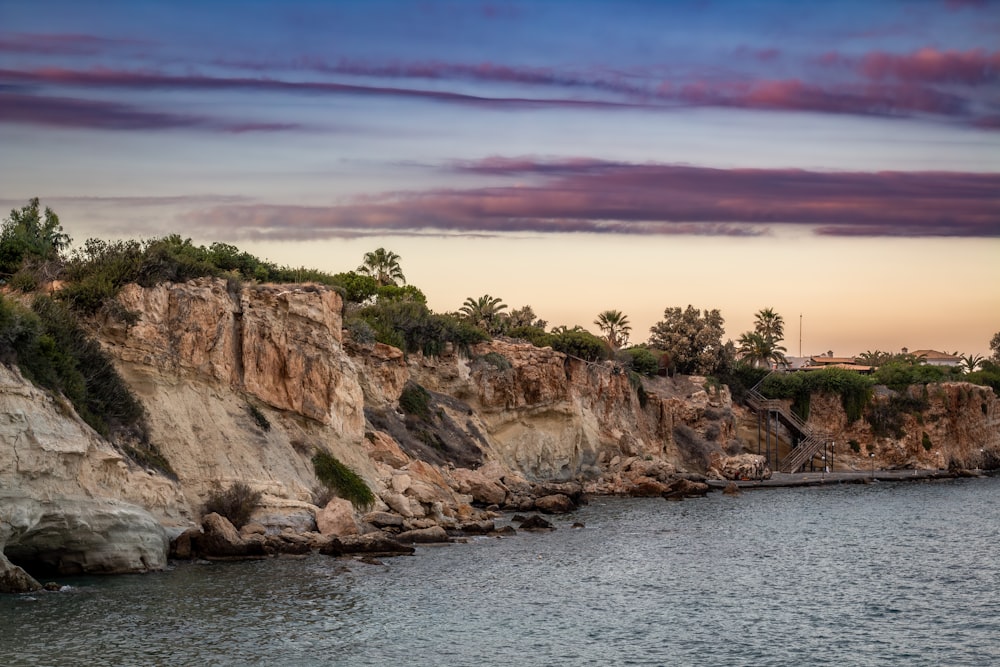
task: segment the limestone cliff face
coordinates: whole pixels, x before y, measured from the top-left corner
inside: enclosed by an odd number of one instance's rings
[[[733,441],[734,422],[728,391],[707,386],[703,378],[655,378],[634,386],[626,372],[610,363],[593,364],[526,344],[497,340],[476,347],[468,357],[449,353],[437,358],[409,357],[386,345],[359,345],[343,337],[340,298],[333,290],[313,285],[240,285],[207,277],[183,284],[124,288],[118,301],[139,317],[131,327],[111,319],[93,322],[94,332],[147,412],[150,439],[176,472],[176,481],[131,465],[60,402],[5,369],[0,377],[0,477],[0,541],[10,556],[64,571],[116,571],[161,565],[150,550],[165,525],[173,535],[196,522],[211,491],[239,480],[264,493],[253,519],[269,531],[315,531],[319,503],[326,504],[310,459],[318,451],[329,452],[363,477],[376,496],[372,526],[389,521],[410,531],[483,519],[470,503],[528,506],[538,484],[575,484],[541,488],[551,495],[586,488],[605,493],[626,493],[640,476],[642,487],[657,494],[674,471],[705,471]],[[137,528],[127,557],[121,563],[99,548],[100,535],[123,539],[122,521]],[[399,399],[407,392],[424,397],[428,408],[414,412]],[[83,524],[93,527],[91,536],[72,541]],[[64,535],[45,542],[42,535]]]
[[[489,436],[491,458],[534,480],[562,480],[600,475],[614,457],[660,458],[682,469],[704,470],[708,458],[700,458],[675,437],[680,426],[689,430],[682,435],[709,449],[724,445],[734,436],[731,400],[725,388],[710,392],[704,389],[704,378],[645,380],[645,401],[621,368],[609,363],[588,363],[545,348],[497,339],[475,347],[469,360],[451,354],[433,359],[416,359],[409,363],[413,378],[425,387],[462,399],[482,422]],[[488,363],[489,356],[502,357],[506,364]]]
[[[365,474],[375,473],[361,445],[364,433],[364,395],[357,367],[341,346],[341,300],[335,291],[311,285],[254,285],[234,290],[222,279],[201,279],[182,284],[164,284],[151,288],[128,285],[118,297],[123,306],[140,314],[138,323],[130,327],[108,323],[101,332],[107,349],[116,359],[121,373],[148,409],[152,439],[173,466],[194,512],[214,485],[241,480],[267,493],[273,507],[297,507],[305,512],[317,483],[308,457],[321,447]]]
[[[32,386],[19,373],[0,365],[0,579],[17,579],[13,590],[30,590],[38,585],[11,565],[7,556],[17,561],[32,560],[38,569],[56,572],[127,572],[161,568],[166,564],[167,536],[161,523],[186,523],[191,520],[179,487],[163,476],[150,474],[129,463],[74,413],[71,406]]]
[[[947,469],[952,468],[995,468],[1000,461],[1000,401],[990,388],[961,382],[949,382],[910,388],[902,395],[883,388],[878,389],[868,409],[882,415],[881,428],[875,428],[866,417],[849,423],[839,397],[831,394],[814,394],[810,402],[808,425],[818,432],[828,434],[836,444],[836,462],[848,468],[867,469],[872,463],[879,468]],[[852,440],[860,451],[852,451]],[[869,457],[869,453],[875,453],[873,462]]]

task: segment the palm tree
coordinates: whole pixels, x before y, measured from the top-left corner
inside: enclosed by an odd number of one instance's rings
[[[878,350],[873,351],[869,350],[856,356],[856,361],[874,367],[878,367],[888,362],[892,357],[891,353]]]
[[[607,310],[600,313],[594,322],[605,334],[605,339],[610,347],[614,350],[618,350],[627,344],[631,327],[627,317],[621,311],[615,310]]]
[[[775,342],[781,341],[784,337],[783,330],[784,324],[782,316],[774,311],[773,308],[768,307],[759,311],[755,315],[755,332],[770,338]]]
[[[975,371],[984,360],[983,356],[979,354],[974,354],[972,355],[963,355],[960,357],[961,363],[964,368],[966,373],[971,373]]]
[[[487,294],[475,299],[469,296],[466,300],[460,311],[469,321],[485,330],[491,335],[499,335],[503,330],[502,311],[508,308],[499,298]]]
[[[789,365],[785,356],[786,348],[770,337],[755,331],[742,333],[738,341],[740,358],[754,367],[768,366],[772,363],[776,365]]]
[[[358,267],[357,272],[361,274],[371,276],[380,286],[397,285],[399,281],[405,284],[406,280],[399,265],[400,258],[396,253],[379,248],[374,251],[365,254],[362,265]]]

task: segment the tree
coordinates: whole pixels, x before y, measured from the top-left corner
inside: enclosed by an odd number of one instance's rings
[[[605,339],[612,350],[617,350],[627,344],[631,327],[627,317],[621,311],[615,310],[607,310],[600,313],[594,323],[605,333]]]
[[[963,355],[960,357],[961,363],[966,373],[974,373],[976,370],[984,360],[983,356],[979,354],[971,354],[969,355]]]
[[[741,359],[754,367],[766,367],[772,365],[787,365],[788,363],[785,357],[786,348],[780,345],[771,337],[755,331],[742,334],[738,340],[739,345],[738,354]]]
[[[856,356],[856,361],[876,368],[888,362],[892,359],[893,355],[888,352],[877,350],[873,351],[869,350]]]
[[[783,328],[784,326],[783,317],[775,312],[772,308],[768,307],[758,311],[755,315],[755,332],[765,337],[769,338],[775,343],[780,342],[784,337]]]
[[[499,298],[487,294],[476,299],[468,297],[459,311],[468,321],[484,330],[492,336],[501,334],[504,325],[501,311],[507,309],[507,305]]]
[[[727,367],[730,361],[731,345],[726,346],[722,342],[724,319],[717,309],[701,311],[689,305],[683,310],[679,307],[667,307],[664,312],[664,319],[653,326],[650,330],[651,335],[649,341],[651,347],[663,351],[670,358],[670,370],[684,374],[713,374]]]
[[[0,232],[0,276],[7,277],[18,272],[26,260],[36,264],[37,268],[44,269],[47,264],[61,261],[63,252],[69,247],[72,239],[64,232],[57,215],[49,208],[44,209],[44,219],[39,211],[39,199],[35,197],[19,210],[12,209],[8,219],[4,220]],[[44,275],[45,279],[52,279],[54,275]]]
[[[993,353],[992,358],[992,362],[1000,364],[1000,332],[997,332],[992,338],[990,342],[990,348]]]
[[[380,286],[397,285],[399,281],[405,284],[406,280],[399,265],[400,256],[395,253],[381,248],[365,254],[362,265],[358,267],[357,272],[374,278]]]
[[[530,305],[526,305],[518,309],[511,310],[507,315],[507,324],[509,328],[518,328],[529,327],[538,328],[544,330],[547,326],[547,322],[538,318]]]

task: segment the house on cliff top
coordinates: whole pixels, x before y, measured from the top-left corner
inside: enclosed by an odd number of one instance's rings
[[[909,353],[927,365],[952,367],[961,365],[961,357],[956,355],[950,354],[928,349],[929,350],[916,350]]]

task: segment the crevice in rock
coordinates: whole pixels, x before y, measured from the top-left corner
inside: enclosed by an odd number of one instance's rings
[[[233,323],[233,347],[234,371],[235,379],[240,389],[245,389],[244,348],[244,315],[241,291],[237,292],[229,292],[234,305],[232,313]]]

